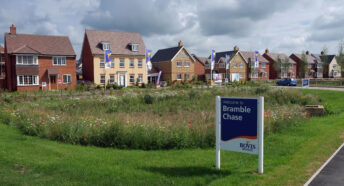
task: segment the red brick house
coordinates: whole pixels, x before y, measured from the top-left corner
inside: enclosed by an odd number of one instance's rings
[[[269,77],[270,79],[289,78],[296,78],[297,73],[296,68],[296,63],[293,59],[288,57],[286,54],[282,53],[270,53],[268,49],[266,49],[264,54],[263,55],[269,62],[270,63],[269,70],[270,72]],[[280,61],[280,67],[276,67],[276,66],[279,62],[277,61]]]
[[[5,70],[5,58],[4,49],[0,44],[0,89],[5,89],[6,86],[5,81],[6,83],[5,78],[6,77]]]
[[[10,91],[30,91],[49,90],[74,89],[76,82],[76,55],[69,39],[67,36],[54,36],[25,34],[16,34],[16,28],[13,24],[10,28],[10,33],[5,33],[5,50],[6,72],[6,88]]]
[[[207,61],[207,58],[205,57],[199,57],[194,54],[191,55],[193,56],[195,60],[195,64],[194,66],[195,70],[194,72],[196,76],[197,74],[197,79],[200,81],[205,81],[205,66],[204,66]]]
[[[241,54],[247,63],[248,64],[249,78],[251,80],[269,80],[269,69],[270,65],[268,60],[262,56],[263,55],[258,54],[258,66],[256,69],[254,65],[255,53],[256,52],[250,51],[240,51]]]
[[[301,72],[301,66],[302,58],[302,54],[291,54],[290,57],[292,59],[296,62],[296,66],[297,76],[299,78],[322,78],[322,64],[321,60],[316,57],[315,57],[308,52],[310,51],[306,51],[305,56],[305,60],[306,65],[305,68],[305,72]]]

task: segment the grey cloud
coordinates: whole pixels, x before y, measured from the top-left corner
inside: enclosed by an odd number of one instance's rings
[[[344,13],[340,11],[340,12],[333,13],[332,15],[328,15],[330,14],[319,16],[313,23],[311,29],[311,34],[309,38],[308,37],[308,41],[316,41],[320,42],[333,41],[337,40],[338,41],[344,38],[344,31],[343,33],[344,27]]]
[[[147,36],[154,34],[175,34],[187,28],[181,24],[178,13],[179,2],[163,0],[165,1],[145,1],[139,0],[125,1],[115,0],[117,1],[105,0],[101,2],[99,9],[92,11],[82,20],[82,24],[98,29],[127,31],[132,32],[139,32],[144,35]],[[193,22],[193,18],[185,20],[190,24]]]

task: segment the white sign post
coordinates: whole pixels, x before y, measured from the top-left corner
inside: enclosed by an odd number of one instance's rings
[[[263,151],[264,145],[263,141],[264,137],[264,97],[254,98],[230,98],[217,96],[216,99],[216,168],[220,170],[220,149],[226,150],[245,153],[254,154],[258,154],[258,173],[263,174]]]

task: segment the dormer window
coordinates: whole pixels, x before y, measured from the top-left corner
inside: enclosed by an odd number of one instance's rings
[[[106,42],[102,42],[103,51],[110,50],[110,43]]]
[[[139,50],[139,44],[132,43],[131,46],[131,50],[134,52],[138,52]]]

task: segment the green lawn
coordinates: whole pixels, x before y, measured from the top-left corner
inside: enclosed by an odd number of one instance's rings
[[[315,92],[336,114],[321,118],[313,118],[297,125],[285,129],[279,133],[270,135],[265,138],[265,175],[257,175],[257,156],[246,154],[222,151],[221,171],[217,171],[214,167],[215,161],[215,149],[165,150],[148,151],[136,150],[120,150],[108,148],[89,147],[65,144],[35,137],[22,135],[19,131],[6,125],[0,124],[0,185],[115,185],[240,185],[302,185],[338,147],[344,140],[344,106],[340,105],[344,102],[344,92],[301,90],[305,92]]]

